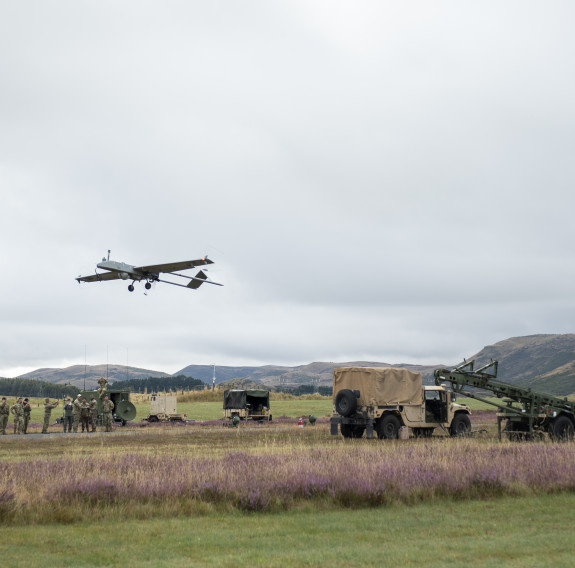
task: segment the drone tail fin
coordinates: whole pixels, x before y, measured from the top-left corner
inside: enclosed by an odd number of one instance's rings
[[[207,276],[204,272],[200,270],[193,279],[192,278],[187,286],[187,287],[193,289],[197,289],[207,280]]]

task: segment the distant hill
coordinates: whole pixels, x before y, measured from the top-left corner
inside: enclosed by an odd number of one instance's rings
[[[524,385],[541,391],[559,395],[575,394],[575,334],[538,335],[510,338],[485,347],[477,353],[465,358],[477,360],[476,368],[494,358],[499,361],[498,379],[511,383]],[[236,379],[243,379],[272,388],[281,386],[294,387],[304,384],[314,384],[318,386],[331,386],[333,367],[354,366],[402,367],[422,374],[425,384],[432,384],[434,368],[452,366],[462,361],[465,353],[460,360],[447,364],[439,363],[431,365],[391,364],[383,362],[354,361],[350,362],[317,362],[293,367],[272,365],[260,366],[215,366],[216,384],[224,383]],[[98,377],[107,375],[111,382],[129,379],[146,379],[150,377],[165,377],[181,375],[192,377],[211,385],[214,369],[212,365],[190,365],[171,375],[161,372],[118,365],[105,365],[89,366],[77,365],[63,369],[39,369],[21,376],[23,378],[39,379],[53,383],[69,384],[82,389],[86,373],[86,388],[95,388]]]
[[[149,377],[169,377],[170,375],[165,373],[132,367],[128,367],[120,365],[98,365],[92,366],[77,365],[65,368],[43,368],[21,375],[17,378],[26,378],[40,380],[58,384],[64,384],[74,386],[80,389],[84,389],[84,379],[85,381],[86,389],[93,389],[97,388],[97,380],[102,376],[107,377],[110,383],[121,380],[134,379],[146,379]]]
[[[476,366],[488,363],[492,358],[499,361],[498,379],[507,382],[528,386],[534,389],[553,394],[566,395],[575,394],[575,334],[543,334],[510,338],[484,348],[473,357],[478,361]]]
[[[290,387],[296,387],[302,384],[313,384],[325,386],[332,386],[333,369],[337,367],[353,366],[368,367],[382,367],[399,366],[422,374],[426,382],[431,383],[433,376],[433,370],[441,365],[425,366],[404,364],[396,365],[380,362],[352,361],[354,362],[317,362],[294,367],[269,365],[260,367],[222,366],[216,366],[216,384],[226,383],[233,379],[248,379],[272,388],[281,386]],[[197,378],[211,385],[214,371],[213,366],[190,365],[175,373]]]

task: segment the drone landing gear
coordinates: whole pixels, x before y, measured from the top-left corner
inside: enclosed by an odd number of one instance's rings
[[[146,290],[150,290],[152,287],[152,283],[148,281],[148,282],[145,283],[145,286]],[[134,285],[134,281],[132,284],[128,285],[128,290],[131,292],[133,292],[135,288]]]

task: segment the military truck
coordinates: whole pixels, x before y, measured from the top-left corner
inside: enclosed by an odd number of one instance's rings
[[[237,420],[237,419],[244,420],[271,421],[272,417],[270,410],[269,391],[263,390],[249,390],[229,389],[224,391],[223,410],[224,419]]]
[[[114,404],[113,417],[115,422],[121,423],[122,426],[125,426],[127,422],[135,419],[137,412],[135,406],[130,401],[130,390],[126,389],[108,389],[103,396],[107,395]],[[98,399],[98,391],[81,391],[80,396],[85,397],[88,403],[92,394],[96,400],[98,405],[98,424],[102,426],[103,422],[102,403],[103,399]]]
[[[455,403],[455,394],[442,386],[423,386],[421,374],[397,368],[353,367],[335,368],[333,374],[333,395],[334,407],[331,419],[331,435],[337,435],[339,426],[342,435],[347,438],[361,438],[365,432],[367,438],[372,438],[374,431],[380,439],[397,439],[401,427],[410,428],[416,437],[430,437],[438,427],[453,436],[467,435],[471,430],[470,407]]]
[[[185,422],[187,419],[187,415],[183,413],[177,413],[177,395],[152,395],[150,398],[150,415],[142,420],[150,422]]]

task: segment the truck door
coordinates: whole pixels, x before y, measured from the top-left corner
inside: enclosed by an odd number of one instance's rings
[[[447,419],[447,400],[445,391],[431,390],[425,390],[425,423],[444,423]]]

